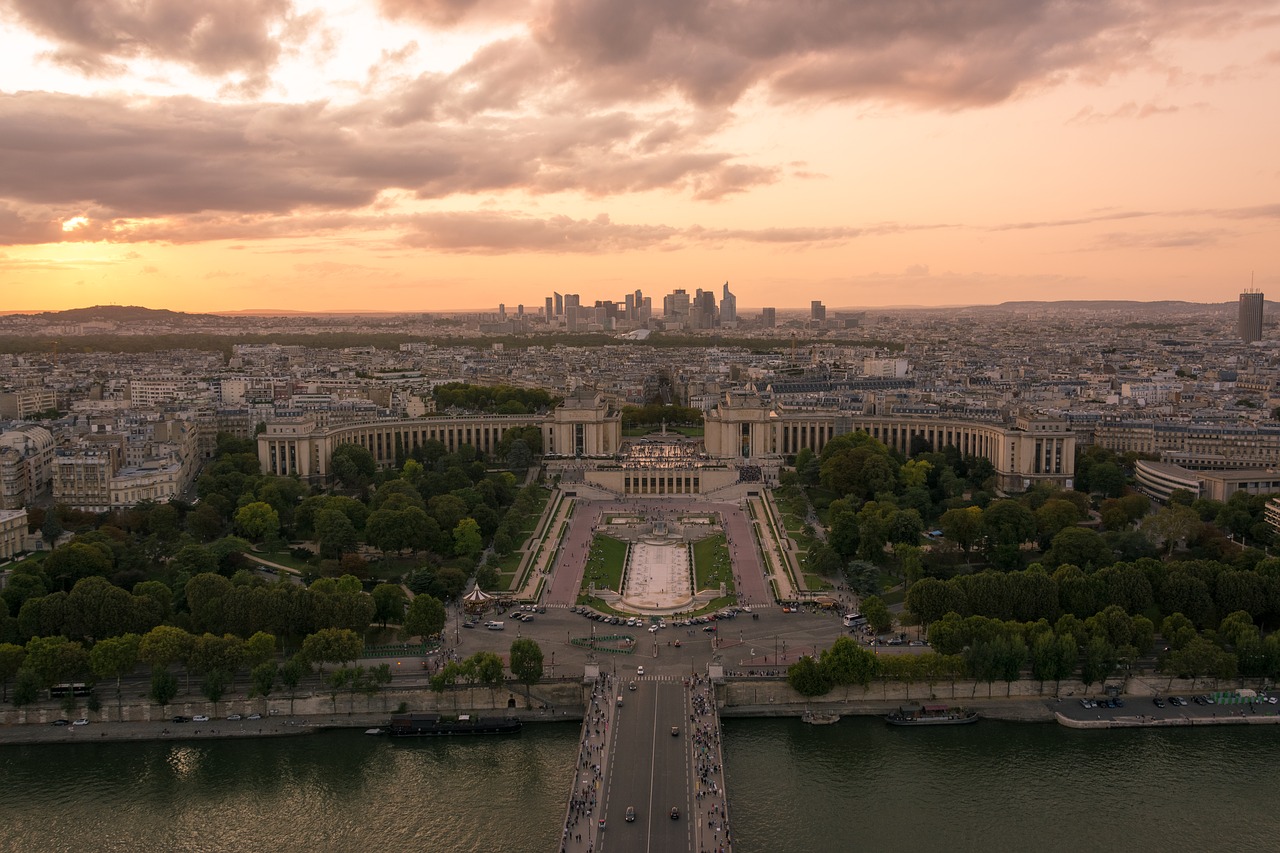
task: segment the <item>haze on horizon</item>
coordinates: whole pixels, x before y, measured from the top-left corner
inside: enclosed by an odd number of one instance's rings
[[[972,305],[1017,300],[1102,299],[1228,301],[1249,285],[1277,291],[1280,212],[1280,2],[1254,0],[940,0],[926,4],[840,0],[155,0],[0,0],[0,311],[53,310],[112,302],[194,312],[268,308],[327,311],[439,311],[506,303],[536,310],[551,291],[580,293],[585,301],[730,284],[742,306]]]

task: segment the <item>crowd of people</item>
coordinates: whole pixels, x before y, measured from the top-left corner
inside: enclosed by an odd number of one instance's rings
[[[605,745],[608,737],[610,699],[612,695],[612,677],[603,673],[594,685],[583,729],[583,737],[576,766],[582,782],[575,784],[568,808],[568,815],[562,837],[561,853],[566,853],[570,842],[582,844],[585,835],[587,853],[592,853],[594,846],[591,835],[592,820],[597,810],[599,793],[603,782]]]
[[[726,853],[731,842],[724,791],[719,781],[722,775],[720,735],[718,721],[714,707],[709,678],[696,676],[692,679],[690,696],[691,708],[690,720],[693,733],[694,758],[698,784],[695,796],[699,810],[696,817],[700,824],[705,817],[707,833],[698,833],[702,841],[699,846],[699,853]],[[710,847],[707,842],[707,835],[711,836]]]

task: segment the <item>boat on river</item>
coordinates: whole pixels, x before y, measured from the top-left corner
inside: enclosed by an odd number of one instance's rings
[[[892,725],[905,726],[951,725],[974,723],[979,719],[978,712],[945,705],[932,704],[930,705],[905,705],[885,717],[886,722]]]
[[[813,725],[827,725],[837,723],[840,719],[840,713],[806,710],[801,717],[802,721]]]
[[[461,714],[456,717],[447,717],[439,714],[417,713],[393,715],[387,732],[393,737],[442,736],[491,734],[506,734],[519,732],[523,726],[521,720],[514,717],[473,717],[468,714]]]

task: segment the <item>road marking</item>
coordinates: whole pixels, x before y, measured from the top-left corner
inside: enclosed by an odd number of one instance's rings
[[[651,734],[651,741],[650,788],[648,809],[649,813],[649,819],[647,823],[648,832],[646,838],[646,853],[651,850],[652,844],[653,822],[655,815],[653,808],[653,795],[656,772],[656,747],[657,739],[656,735],[657,729],[658,691],[655,686],[652,717],[653,721],[653,730]]]

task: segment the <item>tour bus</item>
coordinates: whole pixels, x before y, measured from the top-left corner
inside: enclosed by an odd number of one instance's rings
[[[490,630],[504,630],[504,623],[501,621],[491,621],[486,622],[486,628]]]
[[[844,627],[851,628],[859,628],[867,625],[867,618],[857,613],[848,613],[843,615],[842,620]]]
[[[61,698],[71,695],[77,697],[87,697],[91,695],[91,689],[86,683],[64,683],[56,684],[50,687],[50,698]]]

